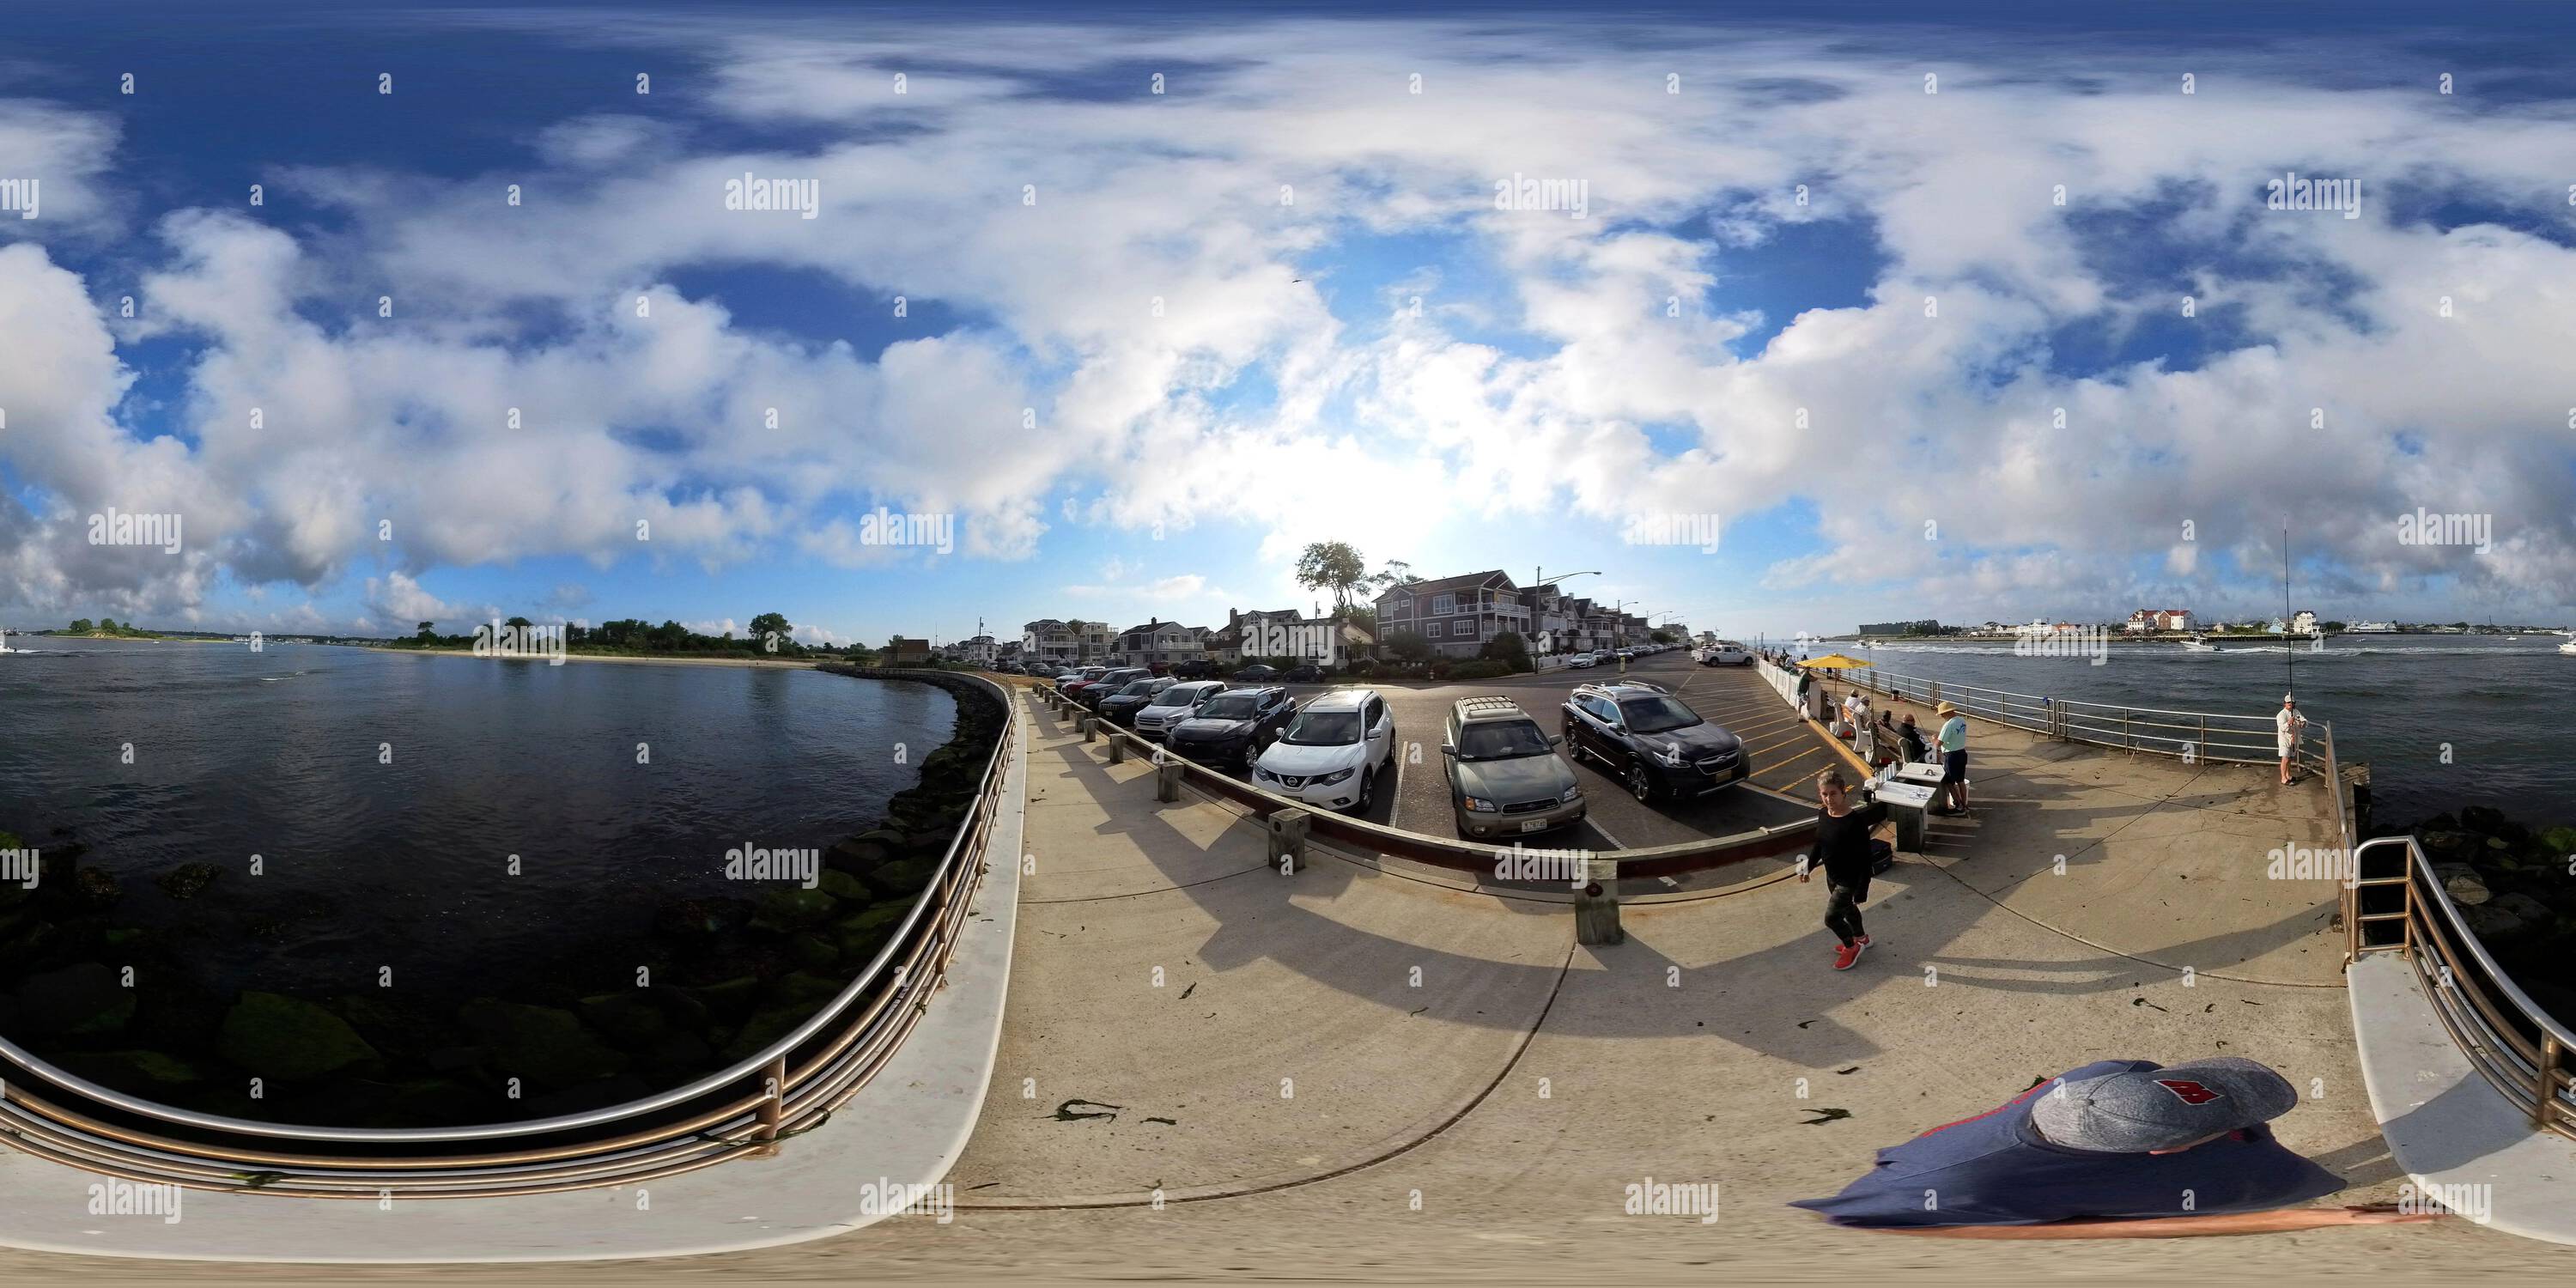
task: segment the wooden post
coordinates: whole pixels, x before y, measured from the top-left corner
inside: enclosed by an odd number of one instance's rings
[[[1179,801],[1185,766],[1179,759],[1171,759],[1160,763],[1157,768],[1157,788],[1156,799],[1160,802],[1169,803]]]
[[[1310,829],[1311,815],[1305,809],[1290,808],[1277,811],[1268,816],[1268,857],[1272,867],[1285,876],[1303,869],[1305,865],[1304,850]]]
[[[1578,889],[1575,904],[1577,943],[1587,946],[1614,946],[1624,942],[1624,933],[1620,921],[1619,900],[1615,891],[1616,863],[1607,860],[1587,859],[1586,882]]]

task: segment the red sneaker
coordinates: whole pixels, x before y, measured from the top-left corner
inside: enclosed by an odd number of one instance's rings
[[[1848,970],[1857,962],[1865,946],[1861,942],[1839,945],[1833,966],[1837,970]]]
[[[1872,941],[1869,936],[1865,935],[1856,936],[1856,942],[1864,949],[1871,945]]]

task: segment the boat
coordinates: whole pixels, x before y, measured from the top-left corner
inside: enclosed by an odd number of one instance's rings
[[[2202,636],[2194,635],[2183,641],[2182,648],[2187,651],[2208,652],[2222,651],[2215,645]]]
[[[5,628],[0,628],[0,654],[7,654],[18,651],[9,649],[6,644],[6,632]]]
[[[2569,655],[2576,655],[2576,639],[2572,639],[2567,642],[2561,644],[2557,651],[2562,654]]]

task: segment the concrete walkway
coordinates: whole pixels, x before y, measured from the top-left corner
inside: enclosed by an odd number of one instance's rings
[[[1973,818],[1940,821],[1929,849],[1889,872],[1866,911],[1876,946],[1856,971],[1831,971],[1821,889],[1750,869],[1732,886],[1631,905],[1620,947],[1577,948],[1566,904],[1461,889],[1326,855],[1292,878],[1266,866],[1257,828],[1207,799],[1156,804],[1147,764],[1116,765],[1040,711],[1029,761],[1026,875],[1000,1057],[976,1133],[950,1175],[960,1212],[952,1226],[901,1218],[820,1243],[667,1263],[628,1263],[621,1271],[848,1279],[1030,1275],[1490,1280],[1502,1276],[1759,1274],[1810,1279],[1901,1272],[1907,1282],[2060,1274],[2219,1278],[2366,1271],[2564,1271],[2561,1253],[2462,1222],[2224,1239],[2067,1244],[1958,1243],[1833,1230],[1783,1202],[1832,1192],[1867,1167],[1874,1149],[1995,1106],[2037,1080],[2096,1058],[2243,1054],[2273,1064],[2309,1096],[2276,1125],[2284,1141],[2352,1180],[2340,1202],[2391,1200],[2400,1176],[2377,1131],[2346,1019],[2331,883],[2265,880],[2268,850],[2329,840],[2331,807],[2316,785],[2279,791],[2261,769],[2190,767],[1975,728]],[[1716,1222],[1623,1214],[1626,1187],[1651,1181],[1718,1183],[1724,1210]]]

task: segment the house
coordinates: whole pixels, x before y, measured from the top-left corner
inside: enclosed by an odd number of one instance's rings
[[[1474,657],[1497,635],[1507,631],[1529,636],[1533,628],[1532,610],[1510,578],[1499,569],[1391,586],[1375,600],[1379,639],[1410,631],[1427,641],[1435,655],[1456,658]]]
[[[1101,660],[1108,650],[1109,638],[1106,622],[1062,621],[1051,618],[1025,623],[1020,649],[1028,657],[1062,665]]]
[[[1242,634],[1232,620],[1236,615],[1229,609],[1229,625],[1211,631],[1205,639],[1204,658],[1224,670],[1230,671],[1243,662]]]
[[[970,665],[987,668],[993,665],[997,659],[997,643],[991,635],[979,635],[957,643],[954,656]]]
[[[1296,609],[1240,613],[1230,610],[1228,627],[1220,633],[1234,636],[1239,657],[1255,658],[1285,657],[1326,667],[1340,667],[1370,652],[1376,637],[1356,624],[1331,618],[1307,618]]]
[[[2317,634],[2317,617],[2311,610],[2299,610],[2290,622],[2290,634]]]
[[[928,639],[894,637],[884,658],[884,664],[890,666],[917,666],[925,664],[929,661],[932,652]]]
[[[1113,650],[1122,666],[1146,666],[1198,660],[1204,657],[1206,628],[1195,628],[1156,619],[1119,633]]]
[[[2130,633],[2163,632],[2183,632],[2191,629],[2191,614],[2186,610],[2160,609],[2137,609],[2131,614],[2124,624],[2124,630]]]

